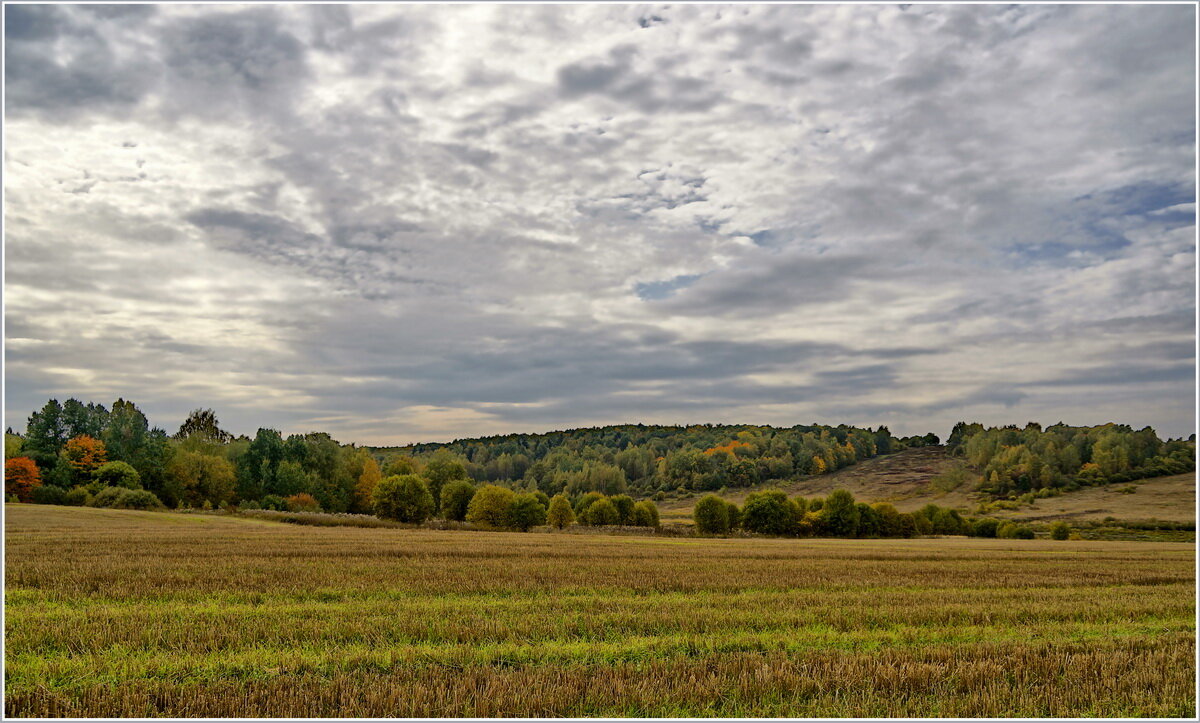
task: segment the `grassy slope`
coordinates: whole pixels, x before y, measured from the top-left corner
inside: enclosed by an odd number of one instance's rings
[[[251,520],[80,508],[6,506],[6,715],[96,716],[538,716],[1182,716],[1194,714],[1194,548],[1179,544],[945,539],[899,540],[694,539],[537,534],[300,527]]]
[[[790,494],[808,497],[823,496],[840,487],[848,489],[861,501],[871,502],[888,501],[902,511],[911,511],[929,503],[970,511],[984,498],[972,491],[979,481],[975,474],[959,488],[948,492],[938,490],[931,483],[934,478],[963,463],[946,456],[942,447],[909,449],[896,454],[877,457],[827,475],[804,478],[782,487]],[[1000,510],[991,514],[997,517],[1036,521],[1063,519],[1074,521],[1099,520],[1109,516],[1129,520],[1155,519],[1177,521],[1195,521],[1195,473],[1139,481],[1131,485],[1138,491],[1125,495],[1118,490],[1131,486],[1123,484],[1083,489],[1057,497],[1036,500],[1033,505],[1012,511]],[[659,503],[663,521],[688,521],[699,494]],[[724,497],[740,504],[751,490],[728,490]]]

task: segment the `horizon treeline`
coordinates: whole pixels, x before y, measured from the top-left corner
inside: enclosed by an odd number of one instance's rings
[[[747,425],[627,425],[469,439],[388,448],[342,444],[323,431],[288,435],[264,426],[252,437],[233,435],[221,428],[213,409],[194,409],[174,434],[153,425],[134,403],[119,398],[111,407],[69,399],[62,404],[52,399],[29,416],[25,436],[7,432],[6,438],[6,484],[15,479],[10,495],[32,497],[32,487],[45,486],[39,494],[45,501],[83,488],[93,495],[106,485],[151,491],[167,507],[203,507],[257,501],[267,506],[342,512],[372,512],[370,491],[379,478],[416,473],[429,481],[435,501],[444,482],[459,478],[551,495],[564,494],[575,501],[589,492],[612,496],[631,492],[645,497],[660,491],[687,490],[708,491],[831,472],[880,453],[939,443],[935,434],[896,439],[885,426],[874,430],[846,426],[800,425],[790,428]]]
[[[342,444],[323,431],[288,435],[264,426],[252,437],[233,435],[221,428],[213,409],[195,409],[173,434],[153,425],[134,403],[119,398],[111,407],[69,399],[62,404],[52,399],[29,416],[25,435],[6,433],[6,496],[32,500],[37,487],[39,501],[75,503],[108,487],[148,491],[169,508],[254,503],[267,508],[372,513],[372,491],[380,479],[400,475],[419,475],[428,483],[437,507],[443,484],[458,479],[551,496],[563,494],[574,503],[588,493],[653,497],[677,491],[711,492],[830,473],[872,456],[940,443],[936,434],[897,438],[884,425],[874,429],[849,426],[801,425],[785,428],[760,425],[619,425],[530,434],[510,434],[392,448]],[[1026,425],[990,428],[959,422],[948,441],[948,452],[961,456],[983,476],[985,490],[995,495],[1176,473],[1194,467],[1194,440],[1160,440],[1151,428],[1135,431],[1123,424],[1082,427]]]

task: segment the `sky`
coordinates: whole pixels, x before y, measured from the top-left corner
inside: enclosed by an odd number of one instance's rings
[[[632,422],[888,425],[894,434],[947,433],[954,422],[1153,425],[1164,437],[1195,432],[1196,155],[1195,7],[1190,5],[730,6],[709,5],[429,6],[6,6],[5,10],[5,422],[18,430],[47,399],[134,400],[156,424],[173,432],[190,409],[210,406],[232,433],[328,431],[344,443],[393,444]]]

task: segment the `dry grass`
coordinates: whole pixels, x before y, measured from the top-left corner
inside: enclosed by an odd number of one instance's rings
[[[1191,716],[1195,710],[1193,546],[1178,544],[973,540],[744,540],[306,527],[247,519],[10,504],[6,510],[6,714],[12,716],[1027,716]]]
[[[1192,473],[1141,480],[1135,482],[1085,488],[1061,496],[1037,499],[1033,505],[1003,514],[1014,519],[1033,521],[1065,520],[1069,522],[1100,520],[1110,516],[1121,520],[1146,520],[1153,519],[1181,522],[1195,522],[1196,474]],[[1131,489],[1132,493],[1121,492]]]

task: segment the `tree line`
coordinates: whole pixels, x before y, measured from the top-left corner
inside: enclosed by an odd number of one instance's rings
[[[1127,425],[1109,424],[1092,427],[1072,427],[1060,423],[1047,427],[1031,422],[1024,427],[1010,426],[984,428],[982,424],[960,422],[954,426],[946,446],[949,454],[963,458],[983,476],[980,490],[997,496],[1042,490],[1075,489],[1081,486],[1124,482],[1151,477],[1178,474],[1195,469],[1195,438],[1161,440],[1151,426],[1136,430]]]
[[[743,425],[696,425],[690,426],[628,425],[460,440],[451,443],[382,448],[343,444],[322,431],[284,436],[280,431],[261,427],[253,437],[234,435],[222,429],[213,409],[194,409],[173,434],[152,424],[134,403],[120,398],[111,406],[71,399],[61,404],[53,398],[29,416],[24,435],[6,432],[6,496],[22,500],[66,504],[86,504],[108,486],[130,490],[123,497],[112,492],[102,499],[111,503],[144,506],[154,503],[142,490],[166,507],[214,507],[232,504],[278,510],[373,513],[373,488],[386,477],[419,475],[429,486],[435,512],[440,512],[442,487],[451,480],[466,480],[477,486],[489,484],[546,497],[564,495],[574,505],[593,492],[617,501],[629,492],[641,497],[677,489],[706,491],[831,472],[868,457],[938,442],[935,434],[897,439],[884,426],[874,430],[845,426],[800,425],[790,428]]]
[[[1032,539],[1035,533],[1028,525],[988,518],[966,518],[955,509],[940,507],[931,503],[911,513],[902,513],[889,503],[868,504],[856,501],[851,492],[839,488],[823,498],[788,497],[780,488],[751,492],[741,507],[715,494],[708,494],[698,500],[693,510],[693,520],[696,530],[702,534],[723,535],[739,530],[758,534],[785,537],[894,538],[908,538],[924,535],[961,535],[990,538]],[[1065,539],[1069,529],[1061,522],[1053,531],[1054,539]]]
[[[415,455],[339,443],[326,433],[283,435],[276,430],[261,427],[253,438],[237,437],[222,429],[212,409],[194,409],[172,436],[152,425],[134,403],[120,399],[110,408],[69,398],[65,404],[52,399],[30,415],[24,436],[7,431],[5,439],[5,498],[25,502],[136,508],[216,508],[236,505],[238,509],[375,514],[384,518],[417,524],[431,518],[469,522],[485,528],[526,530],[546,523],[561,528],[572,524],[658,527],[659,515],[653,500],[636,501],[624,492],[625,487],[605,477],[605,467],[585,465],[582,472],[596,489],[564,484],[553,498],[528,479],[504,479],[493,485],[470,477],[469,462],[445,448],[435,447]]]

